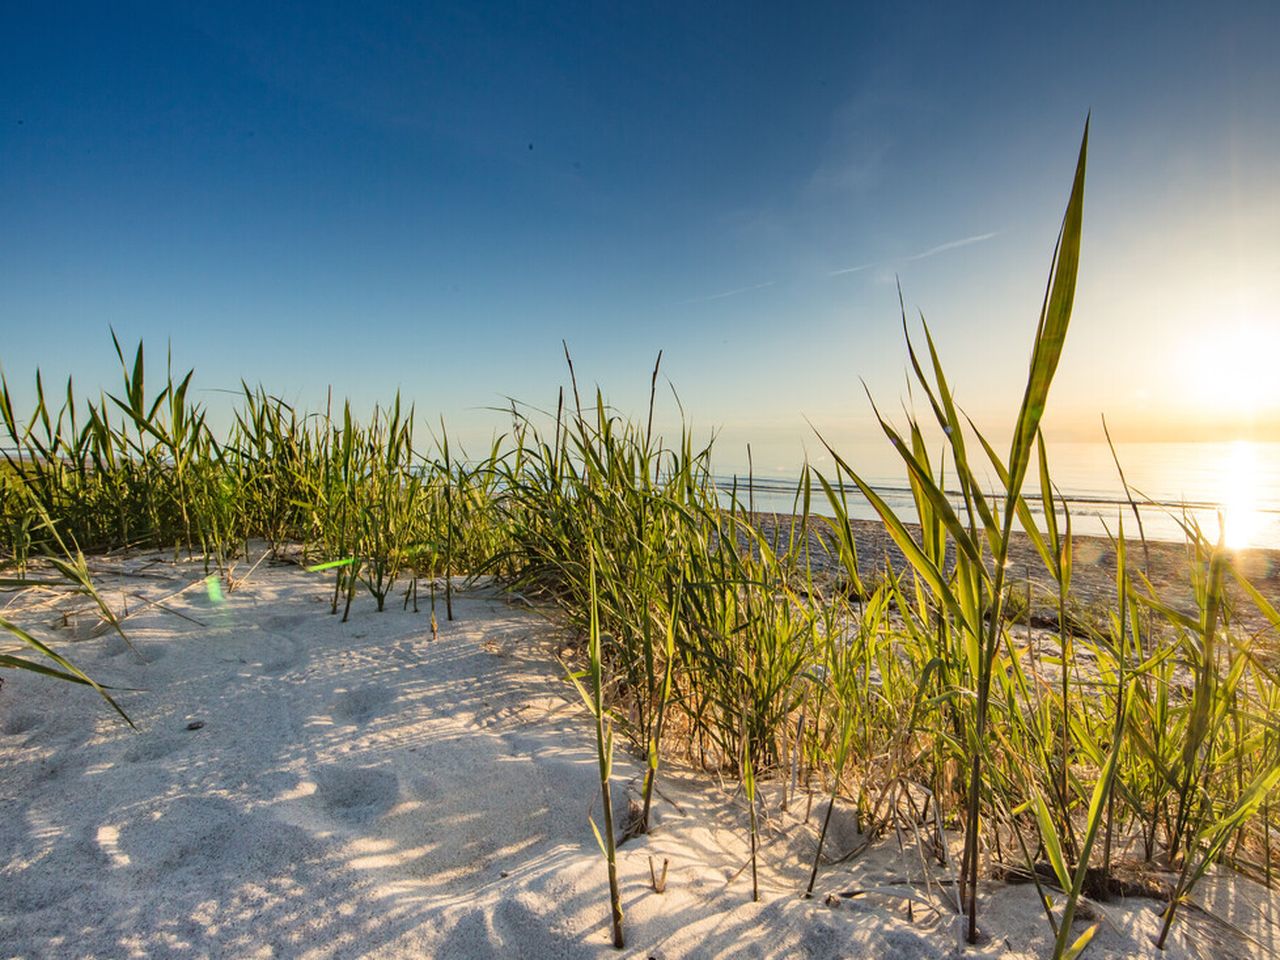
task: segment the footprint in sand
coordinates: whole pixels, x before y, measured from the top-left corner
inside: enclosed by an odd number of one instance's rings
[[[137,655],[143,663],[150,665],[155,663],[164,658],[169,652],[167,646],[160,644],[148,644],[144,645],[134,644]]]
[[[3,724],[0,724],[0,731],[7,735],[16,736],[30,732],[40,726],[44,720],[40,714],[29,711],[20,711],[11,714],[4,719]]]
[[[23,737],[38,731],[40,742],[55,746],[63,753],[85,746],[93,736],[93,728],[69,716],[37,712],[29,709],[18,709],[0,721],[0,733],[8,736]]]
[[[190,873],[201,877],[203,882],[214,882],[218,877],[239,878],[252,871],[274,871],[315,857],[319,848],[315,840],[303,830],[277,821],[265,814],[248,811],[221,797],[185,796],[158,804],[150,811],[136,811],[125,824],[113,829],[112,855],[118,865],[147,880]]]
[[[129,763],[143,763],[159,760],[179,750],[184,744],[184,740],[174,737],[143,734],[124,752],[122,760]]]
[[[332,765],[321,768],[316,772],[316,800],[324,812],[335,819],[354,824],[366,823],[376,819],[393,807],[399,797],[399,780],[396,774],[385,770]]]
[[[268,636],[260,646],[260,667],[263,672],[270,675],[279,675],[302,665],[305,659],[301,654],[297,644],[294,640]]]
[[[106,859],[97,848],[90,829],[78,828],[50,832],[53,836],[36,841],[36,848],[15,851],[11,865],[6,870],[4,882],[4,903],[7,913],[42,910],[76,897],[90,884],[93,871],[105,866]]]
[[[335,721],[357,724],[364,724],[382,710],[393,698],[392,693],[383,686],[365,686],[341,693],[331,709]]]
[[[150,813],[138,812],[118,831],[118,849],[132,869],[148,876],[160,875],[172,870],[197,867],[201,863],[216,862],[222,859],[223,848],[232,842],[240,815],[233,804],[223,798],[186,796],[159,805]]]
[[[261,629],[267,632],[289,632],[300,626],[309,622],[314,622],[314,617],[304,614],[281,614],[268,617],[261,623]]]

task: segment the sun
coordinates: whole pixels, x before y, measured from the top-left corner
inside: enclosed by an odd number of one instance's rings
[[[1275,330],[1255,323],[1247,322],[1220,327],[1208,335],[1188,342],[1185,363],[1188,390],[1205,413],[1251,418],[1268,409],[1280,406],[1280,378],[1276,375],[1280,362],[1280,335]]]

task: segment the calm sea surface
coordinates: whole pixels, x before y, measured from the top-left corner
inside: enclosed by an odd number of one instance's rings
[[[1180,521],[1193,518],[1211,539],[1218,536],[1222,519],[1228,544],[1234,547],[1254,546],[1280,548],[1280,444],[1237,441],[1222,443],[1144,443],[1117,447],[1125,477],[1139,502],[1146,535],[1152,539],[1182,541],[1184,536]],[[1105,443],[1059,443],[1048,446],[1052,479],[1069,502],[1073,533],[1085,534],[1115,533],[1122,513],[1127,536],[1138,534],[1111,453]],[[887,441],[838,449],[842,457],[869,482],[904,519],[916,519],[904,473]],[[780,469],[766,470],[758,457],[750,490],[744,473],[717,476],[726,497],[736,478],[739,496],[745,503],[749,491],[756,510],[790,512],[796,502],[798,469],[789,476]],[[853,487],[847,496],[852,517],[875,519],[877,515]],[[819,484],[813,483],[813,512],[831,514]],[[1024,492],[1039,502],[1039,480],[1033,463]],[[829,457],[816,456],[814,466],[832,481],[836,473]],[[969,452],[971,461],[982,455],[979,447]]]

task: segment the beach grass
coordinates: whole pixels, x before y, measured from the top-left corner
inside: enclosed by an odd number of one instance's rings
[[[1075,929],[1081,903],[1120,891],[1134,869],[1165,880],[1162,945],[1197,884],[1216,865],[1241,870],[1270,884],[1276,876],[1271,805],[1280,774],[1279,688],[1275,652],[1280,613],[1245,577],[1230,550],[1184,521],[1192,610],[1159,593],[1118,517],[1111,608],[1094,621],[1072,615],[1074,536],[1039,427],[1070,322],[1083,229],[1087,127],[1034,338],[1026,385],[1009,454],[1001,456],[958,406],[928,327],[921,322],[922,352],[902,316],[914,381],[946,444],[932,451],[913,412],[902,430],[879,418],[912,488],[914,520],[898,515],[835,448],[831,476],[806,469],[792,522],[766,535],[747,496],[716,488],[710,448],[685,428],[671,444],[652,431],[658,364],[652,372],[648,417],[635,423],[612,410],[599,390],[584,407],[574,371],[552,414],[512,405],[512,431],[474,459],[452,445],[445,425],[420,445],[415,410],[396,399],[361,423],[348,404],[302,413],[260,388],[243,387],[230,431],[217,437],[190,390],[194,374],[167,374],[152,387],[142,345],[128,355],[116,340],[122,388],[83,400],[70,382],[54,397],[37,372],[34,407],[19,418],[8,382],[0,384],[5,441],[0,528],[7,587],[33,587],[53,577],[97,599],[85,554],[144,547],[196,558],[231,591],[234,564],[258,540],[332,578],[330,613],[348,615],[356,592],[417,607],[419,580],[440,588],[451,620],[454,576],[488,574],[558,611],[581,639],[580,662],[568,668],[594,718],[615,946],[623,946],[622,915],[614,862],[620,840],[647,831],[664,763],[682,762],[738,780],[747,808],[754,899],[761,783],[787,784],[829,800],[802,894],[821,890],[826,832],[836,803],[851,803],[866,837],[897,831],[922,839],[946,909],[962,913],[969,942],[979,939],[979,888],[993,876],[1023,876],[1036,884],[1058,957],[1078,956],[1097,928]],[[1032,635],[1027,581],[1012,576],[1010,545],[1027,535],[1052,585],[1055,629]],[[615,729],[643,761],[642,806],[631,824],[614,824],[610,788]],[[868,568],[849,526],[849,496],[866,498],[909,564]],[[0,664],[97,685],[19,623],[0,622],[31,654],[0,658]],[[1270,628],[1242,631],[1235,608],[1242,596]],[[833,535],[817,548],[806,531],[823,523]],[[810,512],[814,491],[828,502],[830,519]],[[844,572],[838,585],[814,571],[834,564]],[[960,486],[958,508],[943,486],[944,474]],[[963,838],[957,864],[948,836]]]

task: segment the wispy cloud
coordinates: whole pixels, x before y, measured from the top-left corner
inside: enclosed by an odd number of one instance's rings
[[[739,288],[707,296],[678,301],[680,305],[704,303],[726,298],[745,293],[770,287],[776,285],[776,280],[763,283]]]
[[[941,244],[915,255],[905,258],[908,262],[921,260],[943,252],[978,243],[992,238],[997,235],[994,231],[973,236]]]
[[[827,276],[836,276],[860,272],[876,267],[895,263],[916,262],[952,250],[988,240],[996,236],[998,232],[994,231],[943,243],[916,254],[900,258],[877,261],[831,271]]]
[[[949,251],[985,241],[997,236],[998,231],[993,231],[946,242],[908,256],[869,262],[831,271],[827,275],[832,277],[856,273],[883,266],[920,261]],[[677,301],[675,305],[687,305],[707,303],[775,286],[777,281],[767,282],[746,286],[704,296]]]
[[[877,261],[831,271],[827,276],[835,276],[860,272],[892,261]]]

